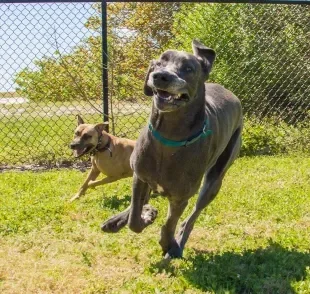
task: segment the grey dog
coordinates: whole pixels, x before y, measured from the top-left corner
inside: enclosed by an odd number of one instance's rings
[[[153,97],[153,102],[149,125],[142,130],[130,159],[131,165],[134,172],[133,181],[133,193],[130,207],[103,223],[102,230],[108,232],[116,232],[128,223],[130,229],[138,233],[154,221],[157,215],[157,211],[147,203],[150,189],[168,198],[169,202],[169,207],[167,219],[161,230],[160,242],[165,258],[182,257],[184,246],[200,213],[215,197],[219,191],[225,174],[239,153],[241,143],[242,121],[242,110],[240,102],[234,94],[220,85],[205,82],[209,75],[216,55],[214,50],[194,40],[192,44],[194,55],[179,51],[169,50],[163,53],[158,60],[152,61],[147,74],[144,89],[145,95]],[[203,183],[195,206],[189,217],[181,223],[179,231],[175,238],[176,226],[190,199],[198,190],[203,179]]]

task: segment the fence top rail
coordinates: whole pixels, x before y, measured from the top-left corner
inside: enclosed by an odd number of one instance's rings
[[[11,4],[28,3],[65,3],[72,2],[70,3],[103,2],[111,3],[124,2],[146,2],[144,3],[151,2],[176,2],[185,3],[185,2],[189,3],[193,2],[194,3],[246,3],[269,4],[310,4],[310,0],[140,0],[136,1],[116,0],[101,0],[103,1],[95,0],[79,0],[75,1],[65,0],[56,0],[52,1],[44,0],[0,0],[0,4],[5,3]]]

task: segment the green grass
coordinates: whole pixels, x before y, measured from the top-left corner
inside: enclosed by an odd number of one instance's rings
[[[159,211],[159,218],[141,234],[136,234],[126,229],[112,235],[100,232],[100,223],[129,205],[131,192],[131,179],[125,180],[89,191],[82,199],[73,203],[67,202],[75,193],[86,174],[72,170],[63,170],[40,173],[26,172],[7,172],[0,175],[0,293],[198,293],[310,293],[310,196],[310,159],[293,157],[245,157],[238,160],[232,167],[225,178],[221,192],[199,218],[187,244],[183,259],[163,263],[158,242],[161,225],[165,222],[168,201],[160,196],[150,201]],[[195,201],[195,196],[183,216],[187,216]]]

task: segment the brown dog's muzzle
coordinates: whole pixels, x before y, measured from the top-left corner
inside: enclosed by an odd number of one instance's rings
[[[79,157],[90,152],[95,147],[91,144],[86,145],[79,143],[81,142],[72,142],[70,145],[70,147],[73,151],[75,157]]]
[[[78,149],[80,145],[80,143],[75,142],[71,142],[73,143],[69,143],[71,144],[69,145],[72,150]]]

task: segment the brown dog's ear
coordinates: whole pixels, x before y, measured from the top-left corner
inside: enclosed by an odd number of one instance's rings
[[[216,54],[214,50],[203,45],[203,44],[196,40],[193,40],[192,43],[192,48],[195,56],[201,61],[203,69],[207,76],[207,78],[210,72],[211,72],[212,66],[216,56]]]
[[[77,119],[77,125],[84,124],[84,121],[80,115],[76,115]]]
[[[150,73],[153,72],[154,68],[155,62],[156,61],[152,60],[149,66],[147,74],[145,79],[144,88],[144,94],[147,96],[153,96],[153,92],[152,88],[147,85],[147,84],[149,77]]]
[[[107,122],[102,122],[104,123],[100,123],[95,125],[95,129],[100,133],[102,133],[102,131],[106,131],[106,132],[108,131],[108,127],[109,123]]]

